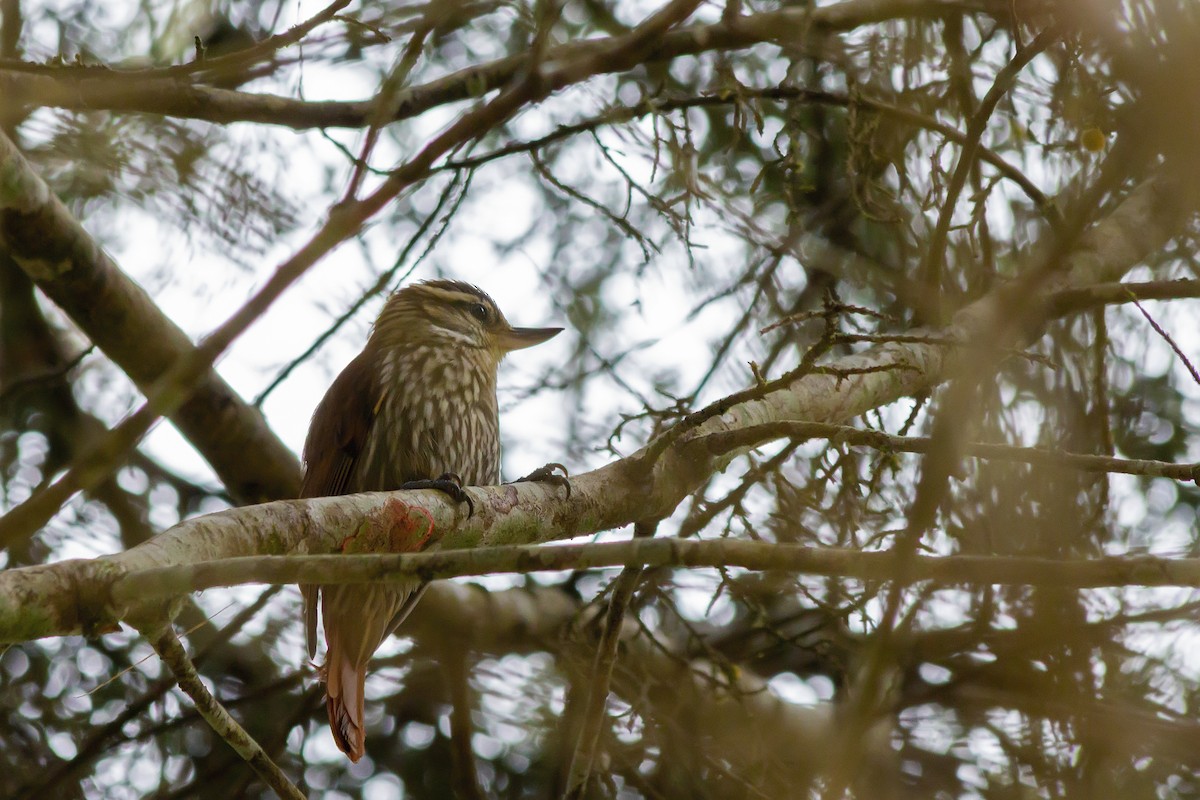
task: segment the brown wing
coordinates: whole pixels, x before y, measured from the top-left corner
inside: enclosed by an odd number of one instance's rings
[[[379,394],[378,377],[364,352],[350,362],[334,381],[314,413],[303,451],[305,469],[300,497],[336,496],[347,493],[359,455],[364,447],[378,406]],[[310,659],[316,655],[317,589],[316,585],[301,585],[304,600],[306,640]]]
[[[335,496],[347,493],[351,476],[358,457],[365,444],[376,410],[379,392],[377,376],[364,352],[350,362],[337,377],[315,411],[303,452],[305,471],[301,489],[301,497]]]

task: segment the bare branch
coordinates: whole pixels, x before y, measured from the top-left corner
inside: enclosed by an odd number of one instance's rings
[[[188,336],[162,313],[141,287],[129,279],[57,198],[8,137],[0,134],[0,172],[4,177],[0,198],[0,244],[41,289],[146,393],[174,365],[194,356],[196,350]],[[234,498],[243,503],[295,496],[299,488],[299,462],[267,426],[259,411],[245,403],[215,371],[207,366],[197,374],[194,391],[169,417],[210,463]]]
[[[643,572],[641,564],[625,567],[614,583],[599,643],[595,654],[587,700],[583,718],[567,772],[568,784],[564,797],[570,799],[586,797],[606,716],[607,701],[625,613],[634,592],[641,580]]]
[[[159,625],[156,629],[148,627],[143,631],[160,657],[174,675],[180,687],[193,701],[198,711],[217,734],[230,745],[280,798],[288,800],[305,800],[305,796],[283,773],[246,731],[205,687],[174,630],[168,625]]]
[[[70,109],[149,113],[221,123],[242,121],[279,125],[296,129],[347,127],[360,128],[369,124],[376,100],[311,102],[275,95],[246,93],[190,84],[163,70],[119,71],[100,68],[8,63],[0,67],[0,94],[9,102]],[[975,13],[977,7],[952,0],[847,0],[835,5],[811,9],[799,7],[740,17],[732,24],[697,25],[665,34],[633,63],[662,61],[704,52],[747,48],[763,42],[787,41],[789,47],[801,47],[803,35],[849,31],[860,26],[889,19],[930,19],[953,13]],[[528,54],[520,54],[462,70],[402,93],[396,101],[393,119],[411,118],[437,106],[469,100],[507,85],[527,67]],[[575,42],[546,50],[546,64],[574,61],[612,48],[620,36]],[[597,74],[625,71],[632,66],[628,61],[597,65]]]
[[[919,279],[926,293],[925,321],[940,321],[941,286],[944,250],[951,223],[957,209],[958,199],[975,165],[985,131],[994,109],[1015,83],[1018,75],[1030,61],[1045,50],[1061,36],[1060,32],[1053,28],[1039,34],[1033,41],[1018,50],[1013,59],[998,74],[989,90],[970,120],[965,136],[966,140],[947,189],[931,240],[928,244]]]
[[[929,116],[908,108],[858,94],[848,95],[791,86],[778,86],[761,89],[746,87],[732,93],[723,92],[695,97],[647,100],[632,106],[617,106],[589,119],[574,124],[561,126],[552,132],[536,139],[511,143],[479,155],[448,161],[442,169],[457,169],[477,166],[515,154],[533,152],[581,133],[594,131],[602,127],[623,124],[650,115],[659,115],[679,110],[730,105],[752,100],[798,101],[856,109],[861,108],[904,121],[918,127],[938,133],[948,140],[964,146],[969,142],[968,135]],[[977,143],[978,157],[1019,186],[1034,204],[1048,216],[1052,223],[1058,223],[1057,211],[1045,195],[1028,176],[992,150]]]
[[[912,437],[892,436],[880,431],[866,430],[845,426],[800,422],[781,422],[706,436],[703,440],[711,453],[715,455],[742,448],[748,445],[785,437],[795,440],[825,438],[837,443],[866,446],[890,452],[928,453],[933,443],[931,437]],[[1141,459],[1126,459],[1108,456],[1072,453],[1046,448],[1022,447],[998,444],[971,443],[963,446],[964,455],[976,458],[1040,464],[1054,464],[1090,472],[1106,472],[1168,478],[1195,482],[1200,479],[1200,464],[1181,464]]]
[[[730,539],[699,541],[673,538],[573,545],[513,545],[405,554],[241,557],[131,572],[112,583],[112,600],[125,609],[137,601],[156,601],[186,592],[251,583],[304,583],[349,584],[402,581],[415,575],[423,580],[495,574],[625,567],[738,568],[765,571],[774,570],[875,581],[893,579],[902,560],[893,552],[814,547]],[[1120,556],[1088,560],[1062,560],[1028,557],[966,556],[913,556],[910,580],[945,584],[1046,585],[1079,588],[1132,585],[1161,586],[1200,586],[1200,559]]]
[[[1060,292],[1051,298],[1049,313],[1054,316],[1060,316],[1101,306],[1127,303],[1142,300],[1166,300],[1200,298],[1200,279],[1179,279],[1136,283],[1109,283],[1071,289]]]

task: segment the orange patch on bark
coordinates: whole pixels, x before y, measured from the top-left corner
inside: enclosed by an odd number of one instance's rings
[[[398,500],[389,499],[381,509],[369,515],[360,525],[356,532],[342,541],[340,549],[344,553],[397,553],[418,552],[428,544],[433,534],[434,526],[432,518],[427,510],[419,506],[410,506]]]

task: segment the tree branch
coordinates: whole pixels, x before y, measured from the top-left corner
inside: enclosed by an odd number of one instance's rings
[[[640,565],[630,565],[623,570],[614,583],[599,643],[595,653],[589,689],[583,718],[567,771],[568,783],[564,798],[574,800],[588,796],[589,781],[593,773],[597,752],[606,716],[607,703],[625,614],[634,592],[641,580],[644,568]]]
[[[125,72],[103,68],[8,63],[0,67],[0,94],[9,103],[92,111],[137,112],[222,123],[243,121],[278,125],[299,130],[336,127],[359,128],[368,126],[377,100],[310,102],[277,95],[245,93],[203,86],[180,80],[170,68]],[[740,17],[736,21],[692,26],[661,36],[635,63],[651,63],[705,52],[748,48],[764,42],[786,41],[794,49],[805,36],[849,31],[864,25],[891,19],[932,19],[952,13],[973,13],[980,10],[972,4],[950,0],[846,0],[835,5],[811,9],[798,7]],[[467,68],[401,93],[394,104],[393,120],[410,118],[442,105],[470,100],[505,86],[528,67],[529,54],[520,54]],[[560,63],[606,51],[622,36],[579,41],[547,49],[544,64]],[[598,75],[624,71],[633,65],[626,63],[601,64]]]
[[[519,573],[623,567],[739,568],[763,571],[780,571],[882,582],[894,577],[900,560],[896,553],[737,540],[686,540],[667,538],[572,545],[510,545],[404,554],[239,557],[132,572],[112,582],[111,599],[120,610],[190,592],[254,583],[286,584],[299,583],[351,584],[399,582],[417,577],[424,581],[502,573]],[[1200,586],[1200,559],[1123,556],[1061,561],[1036,557],[971,556],[918,556],[912,564],[911,580],[951,584],[1048,585],[1076,588],[1134,585],[1157,586]]]
[[[913,437],[893,436],[880,431],[866,430],[845,426],[803,422],[781,422],[710,435],[702,440],[714,455],[742,448],[749,443],[784,437],[794,440],[825,438],[837,443],[872,447],[887,452],[928,453],[935,444],[930,437]],[[1168,478],[1194,482],[1200,480],[1200,463],[1179,464],[1145,459],[1127,459],[1102,455],[1070,453],[1042,447],[1038,448],[986,443],[974,443],[963,446],[963,455],[975,458],[1039,464],[1052,464],[1090,472],[1106,472]]]
[[[195,354],[190,338],[159,310],[142,288],[129,279],[68,211],[6,135],[0,134],[0,243],[37,286],[146,393],[168,369]],[[211,366],[199,373],[192,395],[170,415],[170,419],[207,460],[236,500],[245,503],[295,496],[299,489],[300,466],[294,454],[269,429],[259,411],[245,403]]]
[[[1121,304],[1142,300],[1166,300],[1200,298],[1200,279],[1177,279],[1135,283],[1109,283],[1071,289],[1060,292],[1051,298],[1049,313],[1053,316],[1060,316],[1105,305]]]
[[[927,295],[924,299],[926,306],[922,315],[927,319],[940,321],[941,289],[944,253],[949,232],[961,193],[969,176],[976,165],[976,159],[982,146],[982,139],[995,108],[1016,82],[1017,77],[1027,64],[1057,40],[1061,34],[1057,29],[1052,28],[1042,32],[1029,44],[1019,49],[1012,59],[997,75],[991,87],[969,120],[963,145],[954,171],[947,187],[935,228],[927,245],[918,280]]]
[[[305,795],[292,783],[254,740],[205,687],[174,630],[168,624],[149,627],[142,631],[161,658],[175,676],[181,689],[193,700],[197,710],[214,731],[230,745],[280,798],[287,800],[305,800]]]
[[[699,96],[646,100],[631,106],[615,106],[594,117],[573,124],[560,126],[550,133],[533,140],[513,142],[482,154],[448,161],[442,169],[462,169],[475,167],[515,154],[535,152],[556,142],[606,126],[622,124],[650,115],[660,115],[679,110],[733,105],[755,100],[785,102],[794,101],[872,111],[936,133],[964,147],[970,142],[967,135],[933,117],[914,110],[859,94],[842,94],[792,86],[775,86],[767,88],[742,87],[732,93],[724,91]],[[976,141],[977,156],[1018,186],[1040,210],[1044,212],[1055,225],[1058,221],[1058,211],[1030,178],[995,152]]]

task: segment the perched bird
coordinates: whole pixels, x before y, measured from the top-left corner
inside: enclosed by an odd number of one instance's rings
[[[461,485],[491,485],[499,481],[500,449],[496,385],[498,365],[507,353],[546,342],[562,328],[513,328],[486,292],[459,281],[435,280],[407,286],[388,298],[364,349],[338,376],[315,411],[304,448],[305,473],[300,496],[313,497],[410,488],[438,488],[469,504]],[[326,639],[325,677],[330,725],[338,746],[355,762],[363,756],[365,740],[363,695],[367,663],[380,644],[394,631],[415,605],[424,587],[415,579],[411,584],[303,586],[307,642],[310,657],[315,657],[318,594]]]

